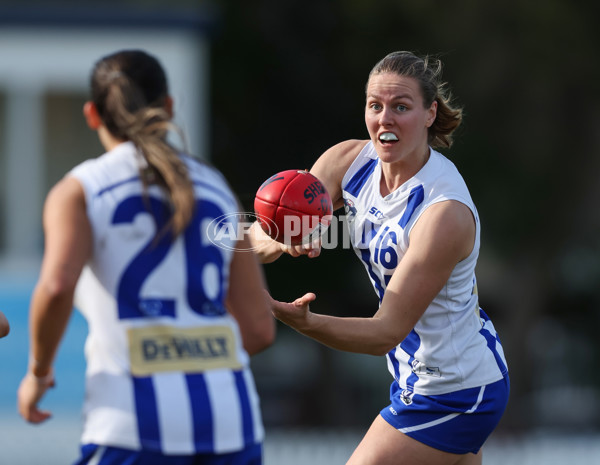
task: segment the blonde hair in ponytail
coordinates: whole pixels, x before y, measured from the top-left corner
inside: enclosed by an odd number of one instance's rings
[[[171,116],[167,109],[168,90],[165,73],[160,64],[155,58],[139,50],[119,52],[101,59],[94,68],[91,81],[92,97],[102,121],[111,134],[116,138],[133,142],[149,166],[140,173],[142,181],[146,187],[151,184],[158,184],[166,191],[172,208],[172,212],[169,222],[161,233],[171,231],[174,237],[182,233],[189,223],[194,213],[195,201],[193,186],[186,165],[176,149],[167,140],[169,131],[181,132],[171,121]]]

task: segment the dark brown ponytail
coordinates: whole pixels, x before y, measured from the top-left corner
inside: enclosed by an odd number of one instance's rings
[[[168,90],[165,73],[160,64],[155,58],[142,51],[133,50],[119,52],[101,59],[94,68],[91,81],[92,99],[105,126],[116,139],[132,141],[149,165],[141,173],[143,185],[157,184],[164,188],[169,198],[173,210],[168,226],[176,236],[184,230],[193,216],[195,202],[193,188],[186,165],[175,148],[168,142],[167,137],[170,130],[177,130],[167,109]]]

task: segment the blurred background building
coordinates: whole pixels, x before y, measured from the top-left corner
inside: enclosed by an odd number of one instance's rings
[[[55,448],[62,438],[75,458],[83,383],[85,322],[75,313],[57,360],[57,387],[44,402],[55,414],[55,436],[49,434],[50,425],[32,428],[15,415],[15,392],[26,365],[28,302],[42,253],[41,206],[48,189],[72,166],[103,151],[94,134],[86,128],[80,110],[87,96],[89,70],[97,58],[122,48],[142,47],[157,55],[167,69],[175,100],[177,121],[185,130],[191,150],[221,168],[249,211],[258,185],[277,170],[310,167],[321,152],[343,139],[368,137],[363,118],[364,90],[369,69],[389,51],[404,50],[440,55],[455,99],[465,108],[465,120],[448,155],[460,167],[478,207],[483,226],[478,278],[481,303],[499,330],[511,370],[511,397],[506,415],[492,438],[485,463],[558,463],[573,454],[600,458],[600,344],[596,333],[600,322],[600,147],[600,97],[596,88],[600,81],[598,5],[590,2],[472,2],[315,0],[289,1],[112,0],[96,3],[21,0],[0,4],[0,306],[14,325],[10,336],[0,341],[0,449],[22,447],[4,433],[11,431],[26,445],[33,438],[48,447],[48,456],[65,457]],[[389,378],[384,359],[331,351],[280,325],[276,344],[253,360],[267,431],[267,465],[302,463],[342,463],[388,398]],[[288,301],[310,290],[317,294],[314,311],[349,316],[371,316],[378,303],[359,261],[350,250],[327,250],[316,260],[284,258],[265,267],[272,295]],[[22,453],[6,463],[31,463]]]
[[[89,96],[89,79],[92,66],[97,59],[111,52],[124,48],[144,48],[158,57],[169,72],[169,81],[176,103],[176,122],[188,133],[190,149],[197,153],[207,153],[208,147],[208,108],[208,41],[206,34],[209,20],[198,12],[171,10],[156,12],[125,8],[114,11],[101,7],[77,8],[65,6],[54,7],[45,3],[34,7],[6,7],[0,11],[0,89],[2,93],[3,174],[5,179],[0,188],[3,201],[0,247],[4,255],[18,259],[39,257],[41,240],[40,217],[42,202],[49,188],[72,166],[83,159],[100,153],[100,146],[94,133],[87,130],[81,116],[83,103]]]

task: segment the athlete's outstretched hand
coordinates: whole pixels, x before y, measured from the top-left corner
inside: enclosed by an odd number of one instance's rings
[[[36,377],[33,373],[28,372],[23,379],[18,389],[17,395],[18,399],[18,410],[22,417],[29,422],[37,424],[42,422],[51,417],[51,412],[39,409],[37,405],[47,390],[47,389],[55,386],[54,375],[52,371],[43,378]]]
[[[321,238],[319,237],[309,243],[297,245],[280,244],[281,250],[285,253],[289,254],[293,257],[298,257],[302,255],[306,255],[310,258],[315,258],[319,256],[321,252]]]
[[[313,293],[308,293],[301,297],[290,303],[281,302],[274,299],[267,293],[271,306],[273,314],[278,320],[297,330],[301,330],[309,326],[309,321],[311,314],[309,306],[309,303],[316,299],[316,295]]]

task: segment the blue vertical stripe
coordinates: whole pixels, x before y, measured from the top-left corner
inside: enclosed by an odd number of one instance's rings
[[[141,447],[146,448],[156,449],[157,447],[161,448],[160,433],[158,419],[157,402],[152,377],[133,377],[134,396],[136,412],[138,431]]]
[[[377,235],[380,225],[375,225],[371,222],[369,220],[365,220],[363,226],[361,238],[361,245],[368,246],[372,239]]]
[[[423,185],[419,185],[411,190],[408,197],[407,206],[398,224],[404,229],[410,220],[415,211],[418,207],[424,200],[424,190]]]
[[[239,397],[241,409],[244,442],[246,447],[255,443],[255,439],[253,419],[251,406],[243,371],[235,371],[234,373],[236,385]]]
[[[496,346],[497,342],[500,343],[498,336],[492,334],[486,329],[482,327],[480,333],[486,340],[488,348],[492,351],[498,366],[502,374],[505,375],[508,371],[508,369],[502,358],[498,352]],[[481,318],[486,322],[490,320],[489,316],[482,310],[484,309],[479,308],[479,313]]]
[[[408,335],[402,342],[400,346],[409,356],[408,364],[412,367],[413,362],[415,359],[414,355],[420,346],[421,342],[419,335],[413,329]],[[414,372],[409,375],[407,379],[407,388],[412,391],[414,385],[418,380],[418,376]]]
[[[508,371],[508,370],[500,355],[496,349],[497,338],[488,331],[486,329],[482,328],[480,332],[486,340],[488,348],[492,351],[498,366],[502,374],[505,375]]]
[[[186,374],[185,377],[189,394],[193,426],[194,444],[197,451],[204,451],[208,449],[212,451],[214,447],[213,416],[211,408],[210,401],[205,379],[202,373]]]
[[[345,191],[349,193],[355,197],[357,197],[363,187],[373,172],[377,163],[377,159],[369,159],[366,164],[361,167],[354,175],[347,184],[344,189]]]
[[[394,377],[399,383],[400,378],[400,374],[399,363],[396,357],[396,348],[393,348],[393,349],[389,351],[387,355],[393,367],[394,373]]]
[[[369,249],[361,249],[361,258],[366,266],[369,275],[375,287],[379,297],[379,301],[381,304],[384,294],[384,289],[379,279],[375,273],[371,264],[370,256],[371,256]]]

